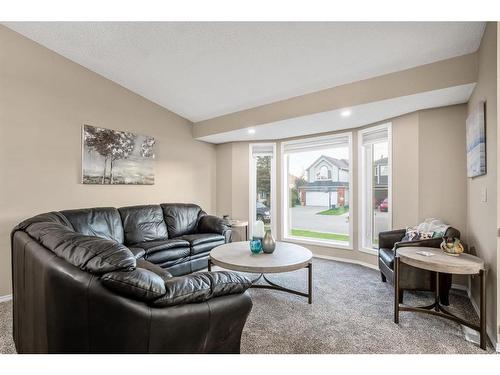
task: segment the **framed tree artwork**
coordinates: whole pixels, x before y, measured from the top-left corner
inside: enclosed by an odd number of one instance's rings
[[[483,175],[487,173],[486,164],[486,141],[485,118],[485,102],[481,100],[471,112],[466,121],[466,141],[467,163],[467,177],[473,177]]]
[[[155,180],[154,169],[154,161],[155,155],[154,151],[155,141],[153,137],[123,131],[119,131],[87,125],[83,125],[82,142],[82,184],[96,184],[117,185],[121,184],[134,185],[153,185]]]

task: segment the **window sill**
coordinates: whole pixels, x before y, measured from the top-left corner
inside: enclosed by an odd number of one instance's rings
[[[283,238],[283,242],[288,242],[300,244],[312,245],[326,247],[335,248],[345,250],[353,250],[352,244],[347,244],[339,242],[329,241],[324,241],[313,239],[308,239],[299,237],[285,236]]]
[[[372,255],[378,255],[378,251],[377,249],[361,247],[360,246],[359,251]]]

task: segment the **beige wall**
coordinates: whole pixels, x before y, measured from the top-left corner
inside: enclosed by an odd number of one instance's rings
[[[335,87],[273,103],[233,113],[195,123],[194,130],[194,136],[198,138],[210,135],[288,119],[342,108],[347,108],[363,104],[466,84],[475,83],[477,78],[477,54],[473,53],[425,65]]]
[[[404,228],[418,223],[427,217],[440,217],[465,233],[466,212],[465,205],[466,200],[465,177],[466,164],[465,153],[465,127],[466,105],[456,105],[417,112],[380,122],[371,126],[390,121],[392,125],[393,141],[393,228]],[[248,219],[249,211],[248,203],[249,185],[248,169],[249,163],[249,142],[236,142],[217,146],[218,161],[224,159],[224,165],[217,164],[218,177],[217,182],[225,184],[224,189],[231,184],[231,194],[226,194],[217,200],[217,211],[230,206],[226,201],[231,200],[232,212],[226,212],[239,219]],[[377,255],[364,252],[358,250],[358,213],[356,204],[354,210],[350,213],[354,231],[353,246],[354,250],[350,250],[320,246],[307,245],[315,255],[343,258],[373,265],[377,264]],[[280,153],[281,141],[277,141],[277,148],[277,204],[277,221],[278,239],[281,233],[281,166]],[[352,196],[357,197],[358,178],[357,155],[357,129],[353,129],[353,177]],[[231,163],[220,156],[228,154],[228,148],[232,149]]]
[[[9,232],[18,222],[37,213],[54,210],[94,206],[113,206],[180,201],[198,203],[209,212],[215,211],[215,177],[216,155],[214,146],[193,140],[191,123],[161,107],[23,37],[0,25],[0,255],[0,296],[11,293]],[[156,183],[152,186],[90,186],[80,184],[81,158],[81,124],[86,124],[147,134],[156,137]]]
[[[467,179],[467,238],[470,246],[474,246],[477,255],[483,258],[488,267],[487,280],[487,326],[488,334],[493,340],[497,339],[497,260],[498,256],[496,231],[498,218],[497,201],[497,96],[497,50],[497,29],[495,23],[488,23],[483,38],[479,52],[479,62],[478,83],[470,99],[468,109],[470,113],[479,101],[486,100],[486,129],[487,175]],[[478,294],[478,281],[476,277],[472,284],[472,294],[475,301],[479,301]],[[487,202],[481,202],[481,193],[483,189],[487,189]]]

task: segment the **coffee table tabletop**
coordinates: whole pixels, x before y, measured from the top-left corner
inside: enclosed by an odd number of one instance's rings
[[[279,273],[297,270],[306,267],[311,262],[312,256],[311,251],[302,246],[294,244],[282,242],[276,242],[276,250],[271,254],[260,253],[254,255],[250,250],[250,246],[248,241],[243,242],[235,242],[222,245],[215,248],[210,252],[210,258],[212,263],[221,267],[232,270],[237,271],[253,273]]]

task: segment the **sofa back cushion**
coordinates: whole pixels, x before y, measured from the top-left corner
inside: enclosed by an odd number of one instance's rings
[[[102,274],[108,272],[120,270],[130,270],[136,268],[136,259],[129,249],[116,241],[78,233],[60,223],[51,221],[47,222],[34,222],[28,225],[25,230],[30,236],[58,256],[64,259],[69,263],[85,271],[96,274]]]
[[[143,205],[139,206],[122,207],[118,209],[123,224],[125,244],[135,244],[147,241],[160,240],[164,240],[168,238],[167,227],[163,217],[162,209],[160,205]]]
[[[70,210],[60,211],[69,221],[72,225],[74,230],[79,233],[90,236],[95,236],[115,241],[120,243],[124,243],[124,233],[119,212],[116,208],[106,207],[101,208],[94,208]]]
[[[199,206],[194,204],[172,203],[174,204],[160,204],[163,210],[164,218],[167,226],[169,237],[177,237],[182,235],[195,233],[197,225],[198,219],[205,214]]]

